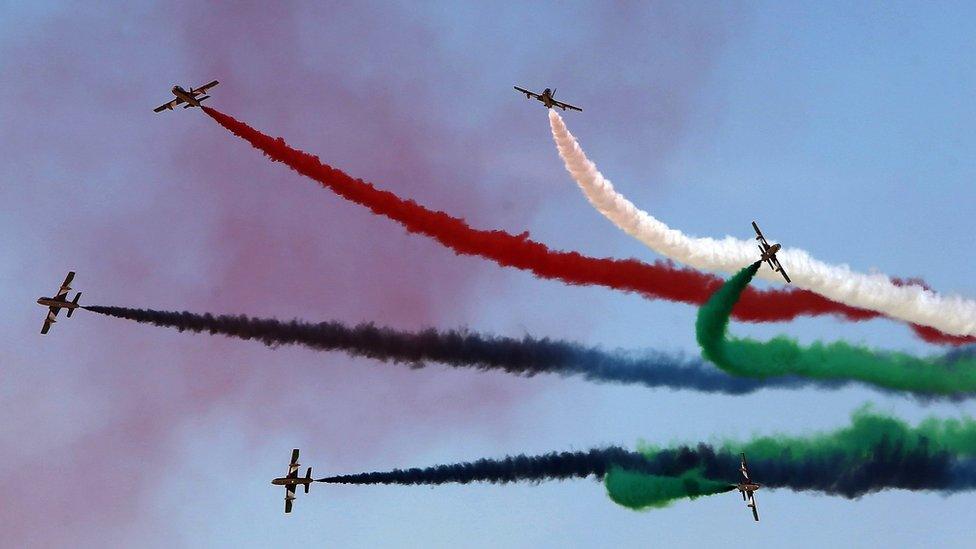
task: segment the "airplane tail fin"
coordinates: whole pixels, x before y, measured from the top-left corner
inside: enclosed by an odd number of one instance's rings
[[[72,302],[74,305],[78,305],[78,303],[79,299],[82,294],[81,292],[78,292]],[[67,317],[70,318],[75,308],[69,308],[67,312]]]
[[[307,495],[308,495],[311,484],[312,477],[311,476],[312,471],[312,467],[308,467],[306,477],[305,477],[308,482],[304,484],[304,490]]]

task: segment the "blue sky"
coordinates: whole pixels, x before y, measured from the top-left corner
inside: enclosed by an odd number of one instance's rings
[[[0,169],[0,363],[0,485],[5,487],[0,527],[21,545],[262,546],[272,545],[541,547],[719,544],[744,539],[757,546],[969,545],[972,496],[887,492],[853,501],[781,490],[758,494],[764,521],[755,526],[735,495],[721,495],[641,514],[616,506],[593,480],[513,486],[313,487],[286,518],[270,479],[281,474],[292,446],[317,473],[371,470],[610,444],[693,442],[778,432],[796,434],[839,427],[866,401],[908,419],[973,414],[972,404],[925,404],[864,389],[825,392],[765,391],[742,397],[648,390],[545,377],[528,380],[435,367],[419,372],[333,355],[172,333],[81,314],[38,336],[42,313],[32,300],[52,290],[69,267],[89,303],[383,323],[405,328],[462,325],[495,333],[548,335],[612,347],[697,351],[693,336],[694,308],[596,289],[571,287],[454,254],[337,198],[264,159],[193,110],[153,115],[172,85],[219,79],[214,105],[353,174],[489,228],[524,231],[556,248],[653,261],[654,255],[594,212],[564,170],[552,142],[544,110],[512,92],[511,86],[558,87],[559,97],[586,108],[565,118],[592,160],[631,199],[674,227],[699,236],[748,235],[753,218],[774,238],[826,260],[900,276],[922,276],[939,291],[976,296],[976,284],[967,274],[974,174],[974,7],[964,4],[670,4],[361,4],[202,5],[176,2],[91,7],[75,3],[0,6],[0,142],[7,160]],[[845,339],[920,353],[935,352],[898,323],[879,320],[855,325],[823,318],[776,325],[733,325],[734,332],[763,338],[785,332],[803,341]]]

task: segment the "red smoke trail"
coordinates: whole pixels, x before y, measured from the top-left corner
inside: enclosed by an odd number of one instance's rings
[[[402,224],[409,232],[422,234],[432,238],[459,254],[478,256],[492,260],[500,265],[527,270],[541,278],[558,280],[575,285],[599,285],[650,297],[701,305],[724,283],[723,279],[687,268],[677,268],[670,262],[660,261],[650,264],[631,259],[593,258],[575,252],[555,251],[538,242],[502,231],[474,229],[463,220],[439,211],[430,210],[413,201],[376,188],[371,184],[352,177],[337,169],[322,163],[316,156],[290,147],[282,138],[272,138],[237,120],[212,108],[203,107],[204,112],[229,131],[248,142],[274,161],[284,163],[296,172],[315,180],[341,197],[366,207],[374,213],[388,217]],[[809,291],[780,289],[756,290],[750,287],[743,294],[732,314],[738,320],[754,322],[791,320],[798,316],[832,314],[856,321],[880,317],[878,313],[836,303]],[[932,329],[912,325],[917,334],[928,342],[956,345],[975,342],[976,338],[950,336]]]

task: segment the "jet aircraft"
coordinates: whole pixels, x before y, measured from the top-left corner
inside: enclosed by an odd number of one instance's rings
[[[759,521],[758,513],[754,496],[754,492],[760,489],[761,485],[751,480],[748,472],[745,454],[742,452],[740,470],[745,480],[736,485],[736,489],[741,493],[743,500],[747,502],[747,506],[751,508],[755,521]]]
[[[558,101],[554,99],[555,89],[546,88],[540,95],[536,93],[517,86],[513,86],[517,91],[525,94],[528,99],[535,98],[544,104],[548,110],[555,106],[560,108],[565,111],[567,108],[570,109],[582,112],[581,108],[562,102]]]
[[[176,97],[175,99],[154,109],[154,112],[158,113],[167,110],[172,110],[177,106],[181,104],[186,103],[183,108],[200,107],[202,102],[210,97],[206,92],[220,83],[215,80],[211,82],[195,89],[191,88],[187,90],[178,85],[174,86],[171,91]]]
[[[74,309],[81,307],[78,303],[81,293],[77,293],[73,300],[68,301],[67,296],[71,289],[70,285],[75,275],[74,271],[70,271],[54,297],[42,297],[37,300],[38,304],[48,307],[49,310],[40,333],[47,334],[52,324],[56,323],[56,318],[59,311],[63,308],[68,310],[67,317],[70,318]]]
[[[285,477],[276,478],[272,480],[272,485],[281,485],[286,487],[285,506],[285,513],[290,513],[292,509],[292,502],[296,499],[295,492],[296,485],[304,485],[304,491],[308,495],[311,483],[315,481],[311,478],[312,467],[308,467],[307,472],[305,477],[298,477],[298,471],[301,465],[298,463],[299,449],[293,449],[291,459],[289,466],[288,473]]]
[[[778,272],[783,276],[787,283],[791,283],[791,280],[776,257],[776,253],[781,250],[781,244],[778,243],[771,245],[767,242],[756,222],[753,220],[752,225],[757,235],[756,240],[759,241],[759,249],[761,253],[761,260],[767,263],[774,271]]]

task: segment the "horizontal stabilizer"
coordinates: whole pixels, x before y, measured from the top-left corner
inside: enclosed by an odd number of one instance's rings
[[[72,302],[74,305],[78,305],[79,300],[82,293],[78,292]],[[66,317],[70,318],[75,308],[69,308]]]

